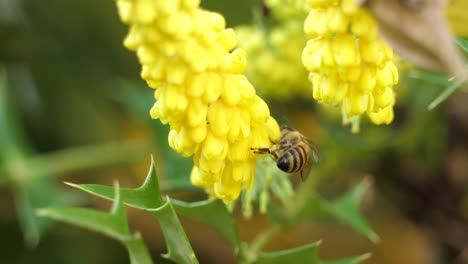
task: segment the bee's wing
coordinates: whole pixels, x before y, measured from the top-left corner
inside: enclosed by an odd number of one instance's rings
[[[320,158],[319,159],[320,154],[319,150],[316,144],[312,141],[306,138],[307,143],[310,149],[311,154],[314,162],[318,162]]]

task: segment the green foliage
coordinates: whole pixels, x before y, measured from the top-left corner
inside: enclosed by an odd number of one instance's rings
[[[168,250],[168,252],[165,257],[179,263],[198,263],[180,222],[175,212],[174,208],[170,199],[168,199],[164,202],[160,192],[159,185],[153,162],[152,163],[148,175],[144,183],[140,187],[132,189],[122,188],[121,191],[122,202],[129,206],[148,211],[159,220],[164,236]],[[108,199],[113,199],[113,187],[90,184],[77,185],[69,184],[92,194]]]
[[[48,217],[56,220],[61,221],[89,229],[93,231],[101,233],[118,241],[124,244],[129,253],[131,263],[152,263],[149,253],[139,233],[131,234],[129,229],[124,207],[121,201],[118,186],[115,190],[114,202],[110,213],[105,213],[90,209],[80,208],[53,207],[45,209],[40,209],[38,212],[39,215]]]
[[[330,217],[336,219],[345,224],[351,227],[355,230],[364,235],[372,241],[376,243],[379,239],[378,235],[374,232],[359,210],[359,204],[368,186],[368,182],[364,180],[353,188],[332,201],[328,201],[317,195],[311,195],[304,213],[324,217]]]
[[[240,243],[239,237],[233,217],[228,211],[225,205],[218,199],[211,199],[198,202],[188,203],[172,199],[173,204],[177,212],[194,219],[208,224],[213,227],[220,236],[232,245],[237,247]]]
[[[278,263],[306,263],[317,264],[321,263],[319,256],[319,249],[320,241],[305,246],[299,247],[292,249],[268,253],[261,253],[256,263],[261,264],[265,264],[269,263],[273,264]]]
[[[239,236],[234,220],[224,204],[219,200],[210,199],[204,201],[189,203],[162,196],[159,190],[159,184],[153,163],[152,163],[146,179],[140,187],[134,188],[121,188],[92,184],[70,185],[84,191],[106,199],[113,200],[114,206],[110,213],[99,212],[91,209],[56,207],[40,210],[39,215],[62,221],[96,231],[119,241],[126,246],[132,263],[151,263],[148,252],[138,233],[130,234],[123,204],[151,213],[159,221],[166,243],[168,252],[163,256],[177,263],[198,263],[188,239],[175,211],[186,216],[208,224],[213,227],[215,231],[238,251],[238,261],[246,263],[283,263],[288,260],[297,263],[330,263],[320,261],[318,249],[320,242],[317,242],[296,248],[274,252],[262,252],[263,245],[280,230],[285,227],[276,227],[263,234],[259,234],[259,238],[250,247],[240,243]],[[328,202],[322,199],[310,199],[311,205],[315,211],[319,209],[350,225],[369,237],[375,235],[371,230],[357,210],[357,205],[366,188],[366,184],[362,183],[355,188],[332,202]],[[337,261],[336,263],[356,263],[365,258],[360,256]]]
[[[7,70],[0,65],[0,175],[0,182],[6,182],[12,189],[15,201],[17,213],[26,243],[31,247],[36,246],[40,239],[41,234],[45,232],[49,226],[49,220],[38,218],[33,212],[38,208],[54,205],[71,203],[69,197],[59,191],[53,179],[46,171],[42,163],[33,163],[29,162],[33,152],[29,147],[27,140],[19,123],[17,114],[9,93],[9,84],[7,78]]]
[[[460,87],[464,84],[466,84],[468,80],[464,79],[454,79],[445,77],[445,87],[443,91],[431,102],[427,108],[428,110],[432,110],[444,101]],[[464,39],[460,38],[456,38],[455,43],[466,53],[468,53],[468,41]],[[427,80],[433,80],[432,76],[437,75],[435,74],[428,74],[427,76],[426,74]]]

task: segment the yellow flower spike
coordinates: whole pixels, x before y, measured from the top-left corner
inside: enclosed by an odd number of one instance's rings
[[[312,84],[313,98],[321,102],[333,105],[342,104],[343,118],[348,118],[360,119],[359,115],[367,112],[371,121],[377,124],[387,124],[393,120],[393,106],[395,102],[395,95],[392,87],[398,83],[398,72],[394,64],[390,61],[393,57],[392,49],[380,39],[376,21],[368,11],[354,0],[335,0],[331,1],[311,0],[307,2],[311,10],[308,17],[304,22],[304,30],[310,37],[302,54],[302,60],[305,67],[309,72],[309,80]],[[327,31],[323,29],[322,13],[327,13]]]
[[[358,47],[356,39],[352,36],[348,34],[338,34],[332,41],[332,50],[335,62],[338,67],[346,67],[359,66],[360,62],[360,53]]]
[[[242,73],[246,67],[245,51],[235,48],[237,44],[236,35],[232,29],[225,29],[225,18],[217,13],[204,10],[199,7],[200,0],[141,0],[135,1],[117,0],[117,5],[121,19],[130,25],[130,31],[125,40],[125,46],[136,52],[142,67],[141,75],[154,90],[156,101],[149,113],[152,117],[170,125],[168,140],[170,147],[184,156],[193,156],[194,166],[190,176],[193,184],[204,188],[209,195],[216,196],[226,202],[237,199],[241,190],[251,186],[253,182],[253,170],[256,162],[252,157],[251,144],[255,143],[262,147],[272,146],[270,139],[278,137],[279,129],[264,101],[257,96],[253,87]]]
[[[367,109],[368,108],[369,98],[368,94],[365,94],[358,92],[355,87],[348,89],[348,92],[346,96],[343,101],[343,106],[346,114],[350,117],[363,114]]]

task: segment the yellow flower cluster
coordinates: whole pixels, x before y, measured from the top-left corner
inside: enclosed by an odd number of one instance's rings
[[[261,95],[280,100],[286,100],[292,97],[297,96],[303,97],[308,94],[310,85],[307,79],[307,72],[302,65],[300,54],[297,52],[302,49],[305,43],[304,34],[302,28],[303,19],[291,19],[278,24],[274,26],[266,32],[255,26],[243,26],[236,28],[241,48],[245,49],[249,58],[252,62],[247,67],[246,74],[255,86]]]
[[[156,102],[150,112],[152,117],[170,125],[169,143],[172,148],[184,156],[193,156],[194,164],[191,175],[191,180],[194,185],[205,188],[209,194],[218,197],[226,202],[237,199],[242,189],[252,187],[256,156],[250,151],[250,147],[267,147],[279,139],[279,126],[270,115],[269,108],[263,100],[257,96],[254,88],[242,73],[246,66],[245,51],[235,48],[237,42],[235,32],[231,29],[225,29],[225,22],[222,15],[199,8],[199,0],[117,0],[118,11],[122,21],[130,25],[130,30],[124,42],[126,47],[136,52],[142,67],[142,77],[155,91]]]
[[[313,97],[320,102],[335,105],[341,103],[345,114],[349,117],[358,116],[366,112],[374,124],[389,124],[393,119],[393,106],[395,102],[395,96],[392,87],[398,83],[398,73],[397,69],[391,60],[393,56],[392,49],[380,39],[376,22],[371,15],[357,4],[355,0],[307,0],[308,4],[312,8],[304,24],[304,31],[311,37],[303,51],[302,60],[304,65],[310,73],[309,78],[313,85]]]

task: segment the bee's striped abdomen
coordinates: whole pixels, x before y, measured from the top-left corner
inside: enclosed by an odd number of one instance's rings
[[[297,146],[290,149],[283,153],[283,154],[280,158],[277,163],[278,168],[279,168],[284,171],[290,173],[294,173],[298,172],[302,170],[306,162],[308,153],[307,152],[303,145],[297,145]]]

